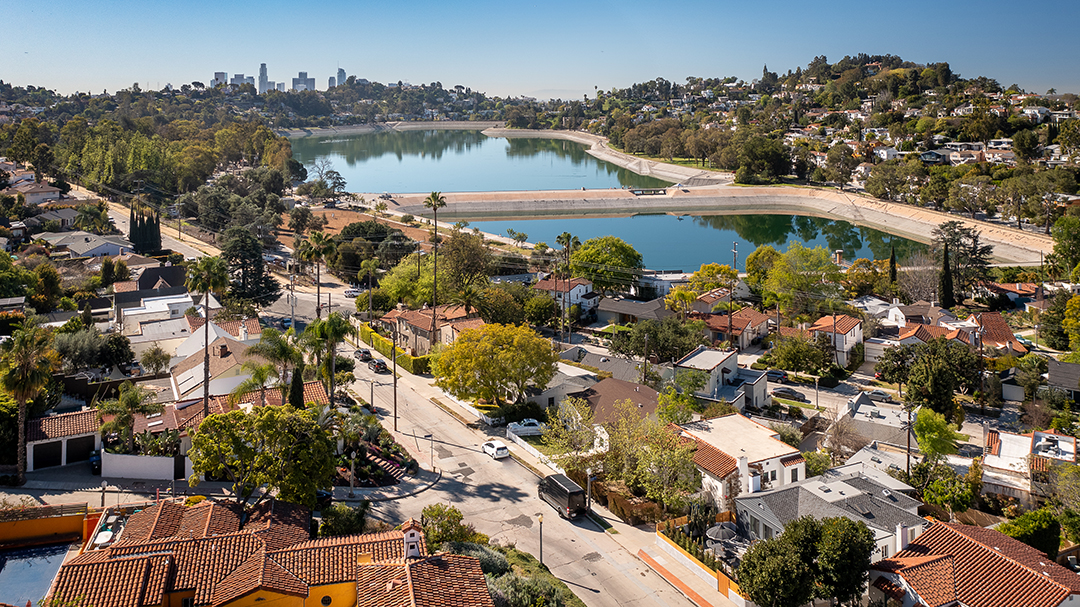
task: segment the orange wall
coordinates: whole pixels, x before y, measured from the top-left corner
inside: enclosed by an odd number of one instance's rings
[[[344,583],[313,586],[309,588],[309,595],[304,603],[304,607],[322,607],[322,597],[327,596],[331,597],[331,602],[329,607],[355,607],[357,597],[356,582],[346,582]]]
[[[45,543],[60,536],[71,535],[84,536],[83,522],[86,515],[79,514],[65,516],[5,522],[0,522],[0,542],[31,543]]]

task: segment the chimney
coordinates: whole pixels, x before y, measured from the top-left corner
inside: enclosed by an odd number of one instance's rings
[[[422,535],[422,528],[418,522],[411,518],[404,523],[402,527],[404,546],[404,551],[403,556],[406,558],[421,557],[420,542]]]
[[[240,320],[239,335],[239,341],[246,341],[248,338],[248,332],[246,323],[246,319]]]
[[[228,346],[225,344],[221,344],[219,347],[219,358],[223,358],[227,357],[228,353]]]
[[[908,545],[907,532],[906,526],[902,523],[898,523],[896,530],[896,552],[900,552],[906,549]]]
[[[750,493],[750,482],[748,466],[748,459],[745,455],[738,458],[738,472],[740,477],[741,487],[741,493]]]

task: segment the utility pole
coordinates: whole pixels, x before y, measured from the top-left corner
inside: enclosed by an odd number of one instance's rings
[[[647,378],[648,362],[648,334],[646,334],[644,344],[645,344],[644,349],[642,376],[641,383],[645,384]]]
[[[734,344],[732,333],[733,328],[732,324],[733,320],[733,294],[736,283],[732,283],[729,287],[729,305],[727,310],[729,322],[727,335],[729,346],[736,350],[738,349]],[[737,241],[733,243],[733,261],[732,270],[737,272]]]
[[[395,324],[394,333],[394,340],[392,346],[393,378],[393,399],[394,421],[394,432],[398,431],[397,390],[396,356],[397,344],[397,329]]]
[[[295,307],[296,303],[295,288],[295,274],[290,274],[290,295],[289,297],[291,310],[290,315],[290,327],[295,331]]]

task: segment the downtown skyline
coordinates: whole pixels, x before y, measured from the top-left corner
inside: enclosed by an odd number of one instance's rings
[[[12,28],[0,43],[6,65],[0,77],[9,84],[42,86],[62,93],[116,91],[138,82],[143,89],[210,81],[214,72],[257,74],[261,63],[268,64],[271,80],[289,82],[299,71],[307,71],[321,91],[340,66],[356,77],[386,83],[462,85],[493,95],[567,99],[662,77],[680,83],[688,76],[758,78],[764,65],[781,74],[805,65],[818,54],[833,60],[858,53],[895,55],[917,63],[949,62],[953,71],[966,78],[985,76],[1032,91],[1080,92],[1080,68],[1076,67],[1070,26],[1080,15],[1080,6],[1038,0],[1025,7],[1025,14],[1055,15],[1054,19],[1009,19],[1016,4],[994,1],[979,4],[915,2],[901,8],[870,6],[845,0],[825,7],[784,1],[764,10],[739,3],[693,0],[671,10],[668,19],[659,18],[655,7],[639,1],[572,3],[559,0],[537,9],[491,3],[443,4],[423,0],[408,7],[331,2],[308,5],[297,15],[297,5],[277,1],[224,5],[199,1],[182,5],[124,0],[89,4],[61,1],[24,7],[25,23],[45,23],[68,34],[43,44],[38,28]]]

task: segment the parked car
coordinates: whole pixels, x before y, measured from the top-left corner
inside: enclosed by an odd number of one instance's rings
[[[385,362],[379,359],[374,359],[367,363],[369,369],[376,373],[389,373],[389,370]]]
[[[783,382],[787,380],[788,376],[787,372],[783,370],[774,369],[770,369],[766,371],[767,379],[770,381],[779,382]]]
[[[354,358],[361,361],[361,362],[365,362],[373,360],[371,352],[367,349],[357,349],[354,353]]]
[[[508,424],[508,430],[520,436],[540,435],[546,429],[546,425],[541,423],[537,420],[532,418],[526,418],[520,422]]]
[[[806,396],[802,393],[787,387],[779,387],[774,389],[770,393],[771,396],[781,398],[803,402],[808,402]]]
[[[90,455],[89,460],[91,472],[92,475],[100,476],[102,472],[102,458],[100,450],[93,450]]]
[[[1021,344],[1030,349],[1036,345],[1030,340],[1023,336],[1015,335],[1015,337]]]
[[[333,495],[332,491],[326,490],[316,490],[315,494],[316,496],[316,509],[321,512],[329,508],[333,502]]]
[[[892,402],[892,395],[885,391],[878,389],[866,391],[867,396],[872,400],[882,402]]]
[[[349,288],[344,291],[344,296],[351,299],[359,296],[361,292],[359,289]]]
[[[563,518],[572,519],[576,518],[585,511],[585,492],[580,486],[563,474],[554,474],[540,480],[538,487],[538,497],[553,506]]]
[[[501,459],[509,456],[509,452],[507,446],[502,442],[498,440],[494,440],[483,443],[482,448],[485,454],[489,455],[494,459]]]

